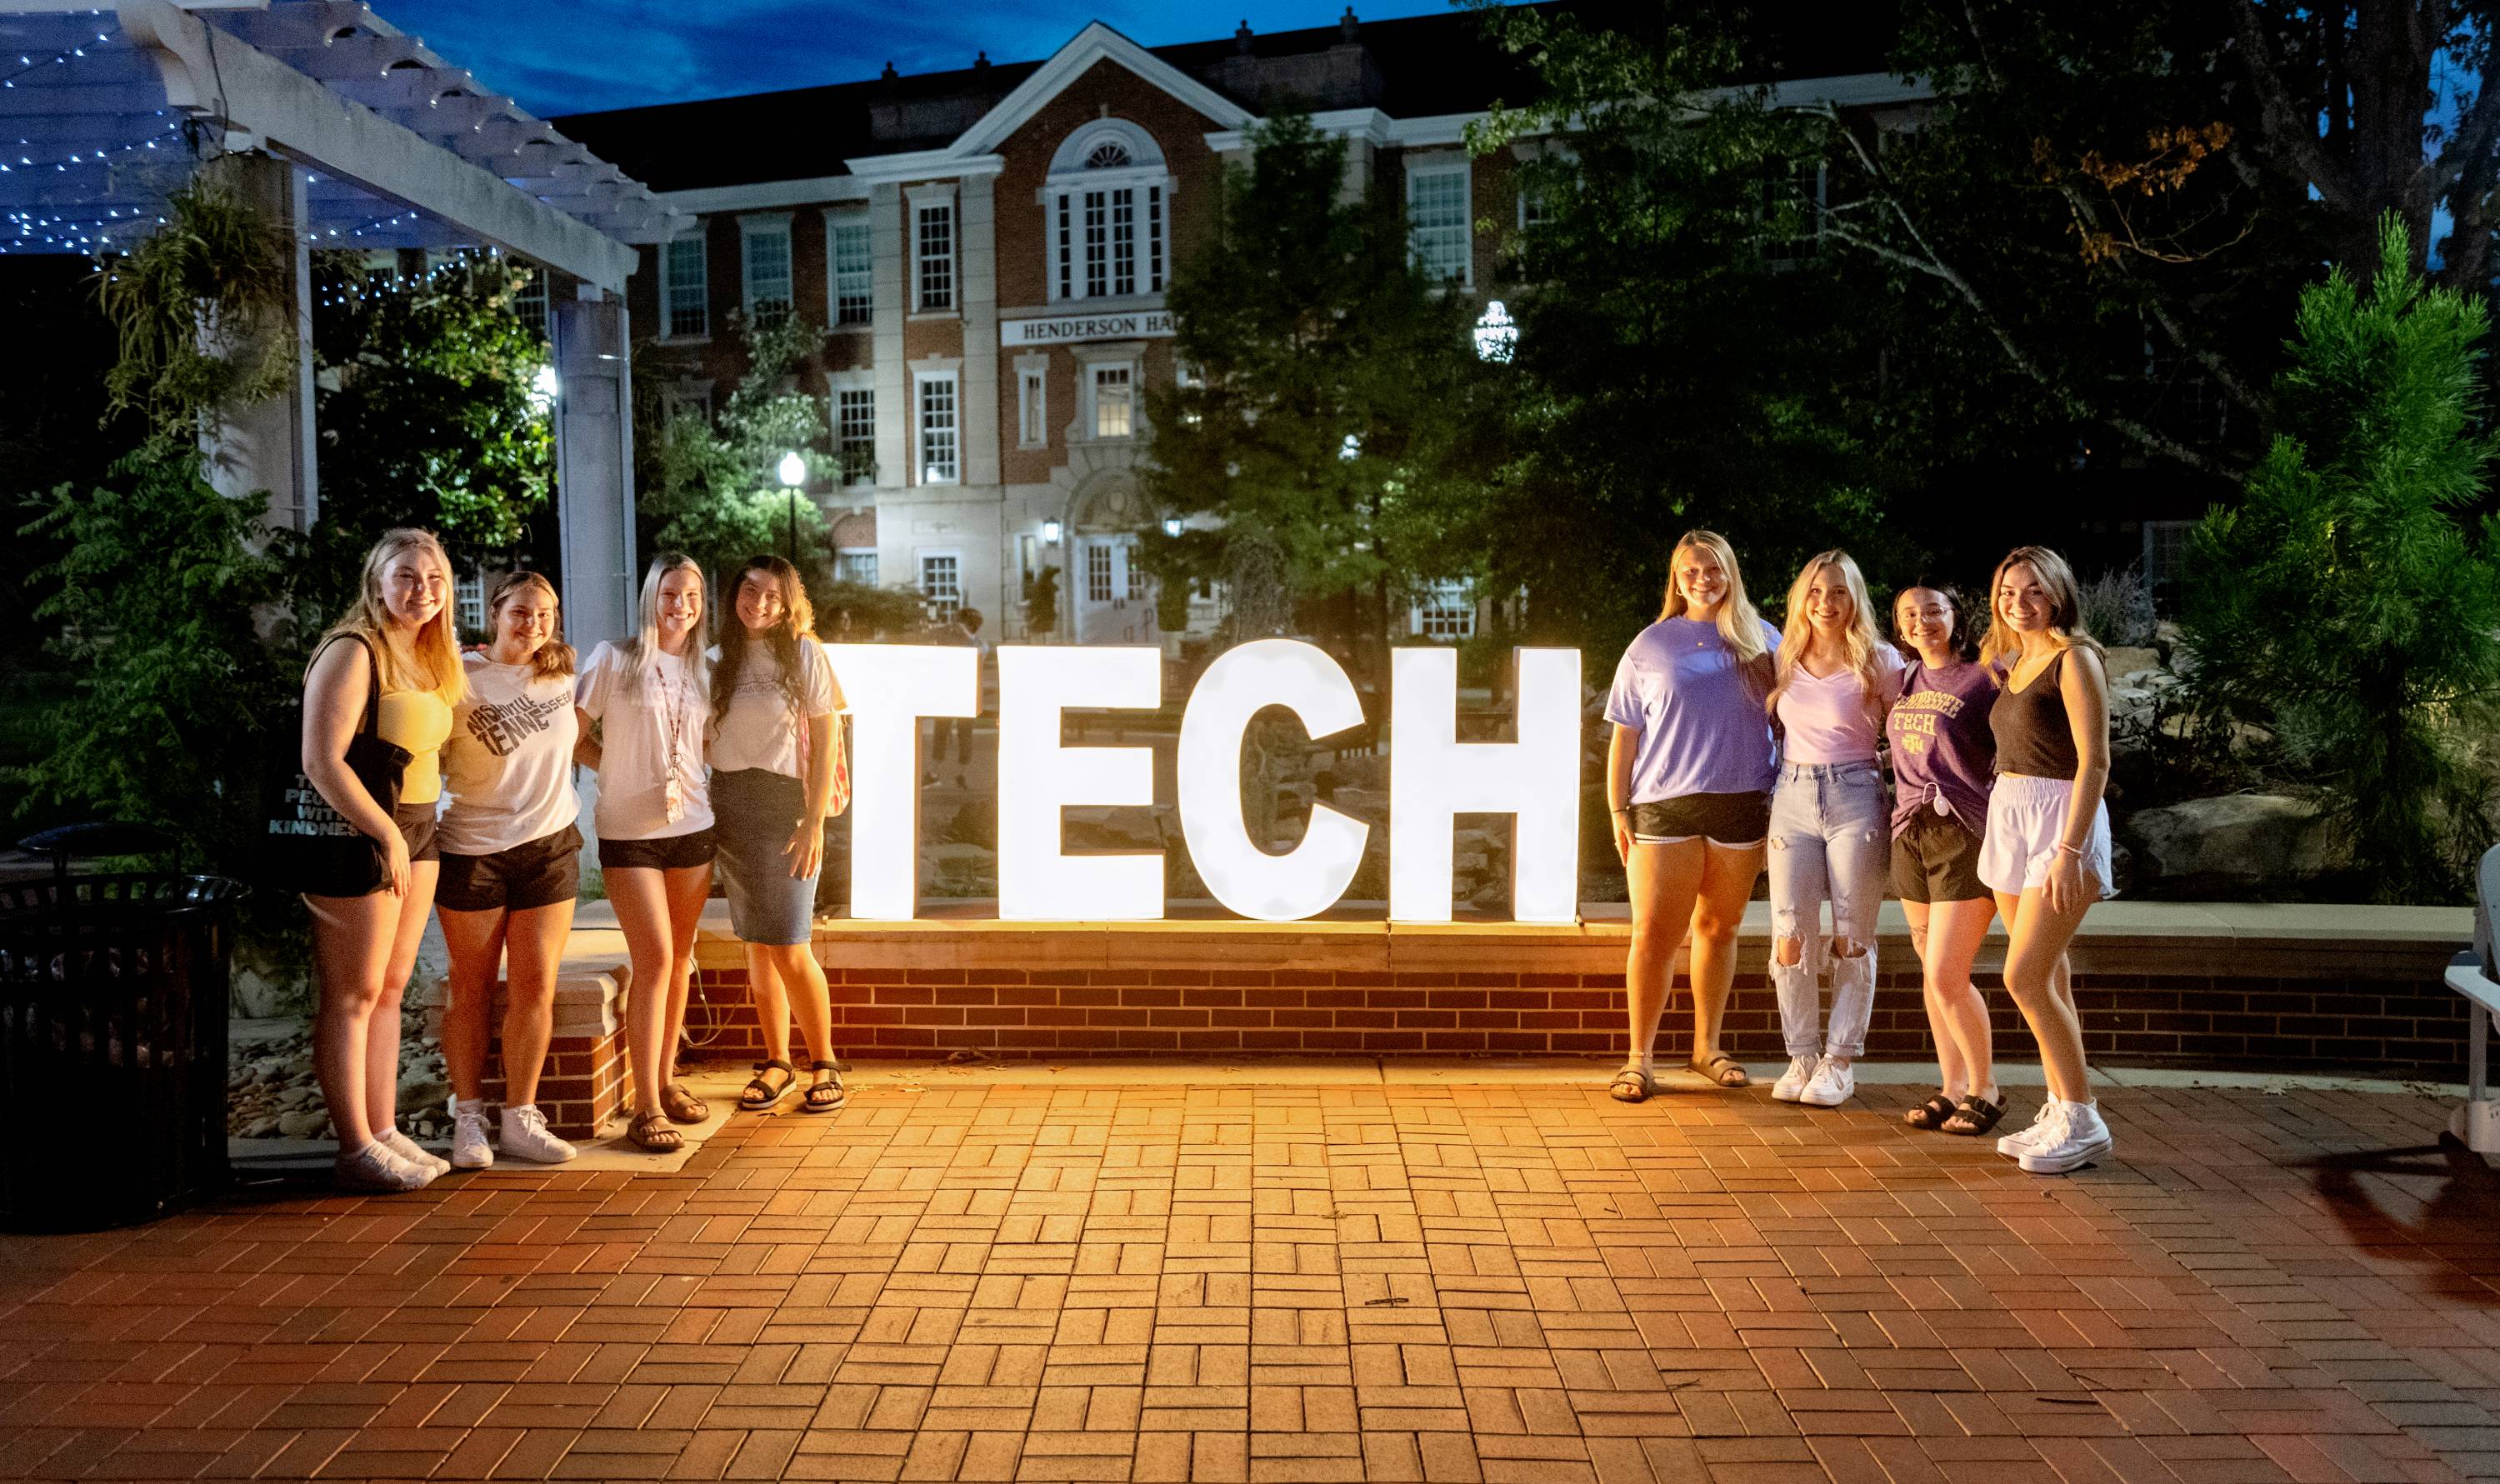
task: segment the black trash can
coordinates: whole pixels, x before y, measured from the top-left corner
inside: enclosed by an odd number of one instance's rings
[[[212,1196],[226,1185],[227,1028],[233,907],[244,888],[226,878],[167,873],[70,874],[64,870],[46,879],[0,884],[0,1107],[10,1108],[20,1135],[0,1141],[0,1229],[16,1232],[92,1231],[155,1218]]]

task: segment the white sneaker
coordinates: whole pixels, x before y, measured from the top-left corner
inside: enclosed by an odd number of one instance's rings
[[[489,1145],[483,1102],[481,1098],[471,1102],[456,1099],[452,1102],[453,1131],[450,1163],[453,1168],[463,1170],[482,1170],[492,1167],[495,1152]]]
[[[1996,1141],[1997,1152],[2008,1156],[2018,1156],[2046,1133],[2056,1116],[2060,1102],[2053,1096],[2045,1096],[2030,1126],[2020,1132],[2000,1137]]]
[[[534,1105],[505,1107],[501,1123],[501,1147],[503,1153],[513,1158],[540,1164],[563,1163],[576,1157],[576,1147],[556,1137],[548,1130],[544,1116]]]
[[[2027,1172],[2050,1174],[2067,1173],[2108,1155],[2114,1146],[2110,1133],[2093,1104],[2070,1103],[2062,1105],[2063,1115],[2059,1120],[2056,1138],[2036,1139],[2016,1155],[2019,1166]]]
[[[379,1137],[378,1141],[402,1161],[425,1170],[430,1177],[448,1172],[453,1166],[420,1146],[394,1126]]]
[[[1824,1107],[1837,1107],[1854,1096],[1855,1084],[1851,1057],[1826,1054],[1797,1100],[1807,1105]]]
[[[341,1153],[334,1163],[334,1182],[341,1190],[369,1193],[405,1193],[422,1189],[433,1177],[430,1170],[402,1161],[381,1140],[375,1140],[354,1154]]]
[[[1793,1103],[1799,1102],[1807,1085],[1814,1077],[1818,1069],[1819,1057],[1810,1056],[1793,1056],[1788,1068],[1774,1083],[1771,1095],[1775,1101]]]

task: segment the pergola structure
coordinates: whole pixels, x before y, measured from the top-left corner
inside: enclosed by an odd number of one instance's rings
[[[649,190],[353,0],[119,0],[106,9],[39,0],[0,0],[0,253],[112,254],[154,229],[165,197],[210,160],[232,172],[249,197],[293,232],[297,349],[295,384],[269,403],[235,411],[211,441],[219,483],[233,491],[269,490],[272,521],[303,529],[319,512],[311,367],[312,248],[477,248],[517,254],[578,285],[548,308],[556,363],[559,513],[569,626],[585,636],[625,631],[634,577],[630,368],[623,293],[641,244],[665,240],[673,214]]]

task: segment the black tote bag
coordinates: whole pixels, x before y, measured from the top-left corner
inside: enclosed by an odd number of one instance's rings
[[[302,768],[303,707],[300,701],[280,711],[265,768],[262,788],[262,844],[259,875],[263,884],[287,892],[338,897],[365,896],[386,885],[386,856],[380,843],[362,832],[324,798]],[[411,752],[379,737],[378,727],[382,676],[371,641],[358,637],[373,673],[364,715],[345,756],[348,767],[386,814],[396,810]]]

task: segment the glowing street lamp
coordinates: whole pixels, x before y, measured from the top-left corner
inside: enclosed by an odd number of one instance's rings
[[[789,558],[795,565],[798,555],[798,530],[797,510],[798,494],[807,478],[807,465],[802,454],[794,449],[782,454],[777,466],[777,475],[788,495],[788,529]]]

